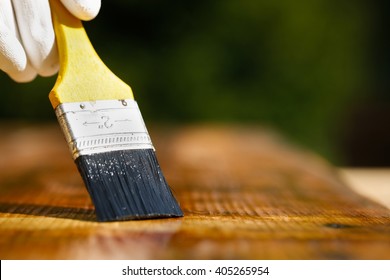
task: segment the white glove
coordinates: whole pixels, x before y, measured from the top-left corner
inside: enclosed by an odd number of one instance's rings
[[[56,74],[59,67],[57,50],[50,12],[49,0],[0,0],[0,69],[7,73],[12,79],[18,82],[28,82],[33,80],[37,75],[44,76],[50,76]],[[101,4],[101,0],[61,0],[64,6],[75,16],[82,20],[91,20],[98,14]]]

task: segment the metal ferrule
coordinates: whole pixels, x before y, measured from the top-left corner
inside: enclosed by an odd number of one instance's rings
[[[136,102],[131,99],[124,100],[107,100],[88,102],[62,103],[55,110],[56,115],[63,131],[74,159],[82,155],[87,155],[112,151],[116,150],[137,149],[154,149],[140,111]]]

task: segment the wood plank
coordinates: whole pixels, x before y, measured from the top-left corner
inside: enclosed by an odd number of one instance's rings
[[[353,190],[362,195],[369,198],[390,209],[390,168],[340,168],[339,171],[341,177]]]
[[[272,132],[256,127],[223,126],[211,125],[179,127],[150,127],[151,134],[162,168],[185,213],[185,218],[101,223],[95,222],[93,207],[74,165],[58,126],[51,124],[43,125],[1,123],[0,157],[0,259],[390,259],[390,210],[359,195],[346,186],[332,167],[320,157],[291,145]]]

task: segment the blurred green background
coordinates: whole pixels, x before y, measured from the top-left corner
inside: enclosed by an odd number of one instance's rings
[[[338,165],[367,166],[390,165],[390,139],[388,125],[390,118],[389,74],[390,66],[388,26],[390,9],[388,1],[338,0],[264,1],[248,0],[200,0],[196,1],[162,0],[149,1],[137,0],[103,0],[101,12],[95,20],[84,24],[97,51],[108,66],[127,83],[131,85],[147,122],[171,122],[175,123],[214,122],[253,123],[275,128],[293,142],[313,150]],[[5,119],[16,119],[40,121],[55,119],[47,96],[56,78],[38,78],[30,84],[16,84],[1,72],[0,118]]]

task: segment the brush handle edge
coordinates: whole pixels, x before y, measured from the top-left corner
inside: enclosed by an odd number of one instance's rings
[[[59,54],[60,68],[56,83],[48,96],[54,109],[60,104],[71,102],[80,102],[101,100],[124,99],[134,99],[131,88],[113,73],[103,62],[99,57],[92,45],[80,20],[74,17],[62,4],[59,0],[50,0],[53,24],[56,36],[57,45]]]

